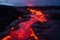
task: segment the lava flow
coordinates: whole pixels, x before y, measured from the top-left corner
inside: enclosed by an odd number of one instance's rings
[[[31,12],[30,17],[32,17],[28,20],[29,21],[19,22],[17,26],[20,27],[20,28],[14,31],[10,31],[10,34],[1,40],[33,40],[29,38],[32,37],[36,40],[40,40],[39,39],[36,35],[31,27],[32,24],[38,21],[42,22],[42,23],[48,20],[47,19],[46,16],[45,18],[46,14],[44,14],[40,11],[39,11],[32,9],[27,9]],[[14,29],[13,27],[12,29]]]

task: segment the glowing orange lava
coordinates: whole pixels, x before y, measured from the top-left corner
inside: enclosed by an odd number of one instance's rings
[[[29,9],[30,12],[33,12],[30,14],[31,17],[30,20],[27,21],[21,22],[17,25],[20,27],[18,30],[15,30],[15,31],[10,31],[10,33],[9,36],[5,37],[5,38],[3,38],[2,40],[7,40],[8,38],[10,38],[10,40],[27,40],[27,38],[32,37],[33,36],[35,40],[39,40],[39,38],[36,35],[31,27],[31,25],[36,22],[39,21],[43,23],[44,21],[47,21],[46,17],[45,17],[46,15],[42,13],[41,11],[38,11],[33,9]],[[10,29],[13,30],[14,28]],[[11,38],[10,37],[11,37]],[[28,40],[29,40],[29,39]]]
[[[41,22],[47,21],[46,17],[44,17],[48,15],[44,14],[40,11],[35,10],[31,9],[27,9],[31,12],[32,12],[31,18],[32,17],[33,18],[34,16],[35,20],[37,20]]]
[[[6,36],[6,37],[1,40],[6,40],[11,39],[11,36]]]

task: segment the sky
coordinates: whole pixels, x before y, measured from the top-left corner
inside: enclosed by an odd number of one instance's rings
[[[31,5],[36,6],[48,6],[46,5],[51,6],[49,5],[56,6],[60,6],[60,0],[0,0],[0,5],[4,5],[17,6],[33,6]]]

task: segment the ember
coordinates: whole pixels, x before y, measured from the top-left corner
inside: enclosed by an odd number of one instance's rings
[[[13,28],[11,28],[10,34],[1,40],[32,40],[28,37],[34,37],[35,40],[39,40],[39,39],[36,35],[31,27],[32,24],[38,21],[42,22],[42,23],[46,21],[47,21],[47,20],[45,16],[47,15],[45,14],[44,14],[40,11],[39,11],[32,9],[27,9],[31,12],[33,12],[29,15],[31,16],[30,20],[22,22],[18,22],[20,23],[16,26],[20,27],[20,28],[14,31],[11,31],[15,29]],[[20,20],[20,17],[19,18]]]

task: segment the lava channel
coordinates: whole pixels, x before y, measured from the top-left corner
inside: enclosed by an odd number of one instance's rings
[[[28,20],[29,21],[19,22],[17,26],[20,27],[20,28],[14,31],[10,31],[9,35],[2,39],[3,40],[32,40],[28,38],[30,37],[34,37],[35,40],[39,40],[39,39],[36,35],[31,27],[32,24],[38,21],[40,21],[42,23],[48,20],[47,19],[46,16],[45,18],[46,14],[44,14],[40,11],[39,11],[32,9],[27,9],[31,12],[30,17],[32,17]],[[12,29],[14,29],[13,27]]]

